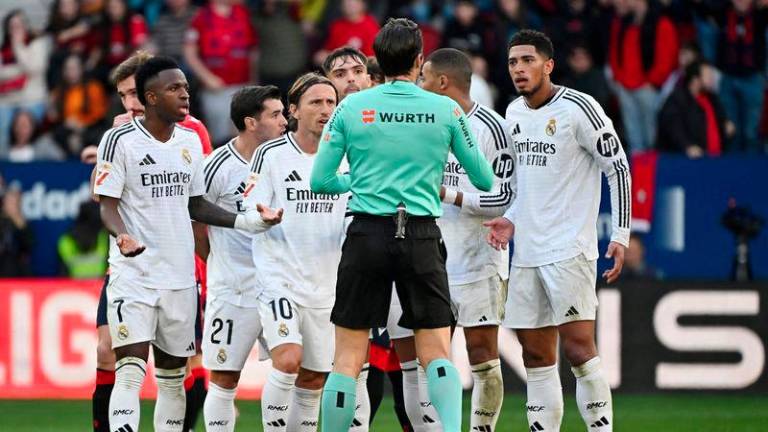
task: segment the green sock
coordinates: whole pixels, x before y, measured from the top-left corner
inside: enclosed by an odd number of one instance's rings
[[[321,403],[321,430],[324,432],[347,432],[353,420],[356,406],[356,379],[339,373],[331,372],[326,381],[323,391]]]
[[[462,406],[462,388],[460,378],[457,370],[449,360],[445,359],[436,359],[430,362],[426,370],[427,377],[428,393],[433,404],[440,418],[444,432],[461,432]]]

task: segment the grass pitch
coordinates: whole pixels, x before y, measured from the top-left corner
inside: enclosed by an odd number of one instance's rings
[[[768,431],[768,395],[731,395],[690,394],[643,395],[614,395],[615,415],[615,430],[622,432],[654,432],[658,431],[683,432],[749,432]],[[84,432],[90,430],[91,401],[17,400],[0,400],[0,431],[17,432]],[[517,431],[528,432],[524,409],[525,397],[520,394],[507,394],[505,399],[501,417],[497,428],[498,432]],[[261,431],[260,409],[258,401],[237,402],[240,415],[237,422],[237,431]],[[392,407],[392,398],[386,396],[370,430],[374,432],[391,432],[400,431]],[[586,431],[572,397],[566,399],[566,412],[561,432]],[[142,402],[141,431],[151,431],[153,401]],[[464,430],[467,430],[469,399],[465,398]],[[201,418],[196,431],[204,431]]]

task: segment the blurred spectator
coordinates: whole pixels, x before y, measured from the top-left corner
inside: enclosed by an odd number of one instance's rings
[[[2,20],[2,45],[0,45],[0,153],[8,151],[11,120],[17,110],[22,109],[30,112],[37,122],[44,118],[47,95],[46,91],[45,76],[50,49],[50,40],[45,37],[39,37],[32,32],[29,26],[27,18],[21,10],[10,10]]]
[[[255,80],[256,67],[252,64],[257,56],[257,38],[251,23],[248,10],[242,4],[233,4],[232,0],[211,0],[209,4],[199,9],[192,22],[187,34],[184,50],[184,59],[203,86],[201,97],[205,123],[216,146],[231,138],[235,131],[229,116],[229,107],[232,95],[241,87]]]
[[[19,185],[11,184],[7,189],[3,179],[0,174],[0,277],[31,276],[30,257],[33,244],[33,235],[21,211],[21,191]]]
[[[98,278],[103,276],[107,269],[107,261],[109,249],[109,235],[103,227],[100,218],[99,204],[88,200],[80,205],[78,215],[69,231],[65,233],[59,238],[57,247],[60,259],[64,267],[64,274],[72,278]]]
[[[106,82],[109,72],[113,68],[125,60],[134,52],[144,46],[148,39],[148,32],[146,24],[142,16],[129,11],[126,4],[126,0],[107,0],[98,30],[98,43],[93,48],[87,64],[86,70],[98,70],[98,77]]]
[[[524,0],[497,0],[496,27],[497,39],[500,45],[493,57],[488,59],[491,66],[490,78],[496,85],[501,97],[499,98],[500,112],[504,112],[507,104],[513,99],[512,95],[516,94],[513,83],[508,73],[508,59],[507,44],[513,35],[520,30],[528,28],[538,30],[542,30],[542,21],[536,12],[530,9]]]
[[[81,15],[80,0],[54,0],[51,5],[47,31],[53,37],[54,48],[50,58],[47,79],[48,87],[52,88],[60,81],[62,65],[66,56],[70,53],[75,53],[85,56],[90,52],[94,44],[94,37],[92,33],[95,17]]]
[[[163,0],[128,0],[128,7],[132,10],[140,12],[150,27],[157,25],[157,21],[163,8],[165,1]]]
[[[260,42],[261,48],[259,62],[260,69],[259,74],[262,82],[272,84],[280,88],[282,92],[286,93],[295,78],[304,71],[307,63],[307,42],[305,38],[299,14],[300,0],[281,1],[277,0],[263,0],[257,12],[255,19],[255,27],[259,29],[261,37]]]
[[[40,129],[33,115],[29,111],[22,110],[17,111],[13,119],[10,134],[10,148],[4,152],[0,152],[0,159],[6,160],[19,163],[46,160],[62,160],[66,157],[64,153],[47,134],[40,137]]]
[[[681,45],[678,55],[678,67],[672,72],[660,91],[660,103],[662,104],[677,87],[684,75],[686,67],[694,62],[703,60],[699,46],[694,42],[687,42]]]
[[[657,271],[647,265],[645,258],[646,249],[642,237],[635,233],[630,234],[629,246],[626,251],[622,275],[622,280],[626,281],[635,280],[657,280],[663,276]]]
[[[602,107],[606,108],[609,106],[610,92],[610,88],[602,70],[598,69],[594,64],[590,52],[584,44],[575,44],[568,51],[567,61],[569,72],[561,81],[563,85],[588,94],[592,96]]]
[[[616,13],[611,24],[609,59],[612,74],[615,81],[627,141],[632,152],[642,152],[652,148],[656,135],[659,90],[676,66],[678,51],[677,35],[673,22],[650,7],[649,0],[616,0]]]
[[[460,0],[455,4],[453,17],[449,21],[443,33],[441,47],[454,48],[469,53],[477,54],[484,53],[485,32],[487,28],[483,23],[477,6],[473,1],[467,0]]]
[[[681,82],[662,107],[659,118],[659,133],[658,146],[661,151],[685,153],[689,158],[698,158],[705,155],[712,156],[719,156],[723,149],[729,127],[732,132],[733,125],[729,125],[719,100],[714,92],[714,68],[706,62],[695,62],[687,66]]]
[[[373,50],[373,42],[379,30],[379,25],[375,18],[367,12],[367,6],[365,0],[341,0],[341,8],[342,16],[331,22],[328,33],[328,36],[321,51],[316,55],[315,60],[316,64],[321,64],[327,54],[337,48],[345,46],[350,46],[357,49],[362,52],[367,56],[374,55]]]
[[[494,96],[493,91],[486,78],[488,75],[488,67],[487,63],[483,57],[474,54],[471,58],[472,71],[470,87],[470,98],[474,101],[492,108],[494,107]]]
[[[600,64],[604,61],[603,52],[603,45],[601,39],[600,24],[595,9],[589,4],[590,0],[564,0],[561,13],[550,19],[545,27],[547,33],[551,38],[555,47],[560,48],[555,50],[555,64],[561,64],[565,63],[573,45],[578,44],[587,50],[591,60],[598,59],[592,63]],[[567,69],[556,67],[553,72],[556,80],[561,81],[560,77],[567,72]]]
[[[183,61],[183,50],[186,33],[198,9],[190,4],[190,0],[166,0],[167,11],[160,15],[152,29],[151,36],[152,50],[159,55],[171,57],[181,64]]]
[[[720,25],[720,38],[717,65],[723,73],[720,85],[720,93],[727,116],[733,121],[736,127],[733,150],[753,153],[763,152],[758,139],[758,126],[764,98],[766,57],[766,32],[768,25],[768,2],[761,0],[756,4],[754,0],[732,0],[725,9],[717,14]]]
[[[62,81],[53,91],[51,97],[51,105],[49,109],[49,120],[56,125],[54,132],[54,138],[69,157],[77,157],[84,146],[90,144],[97,143],[104,128],[98,123],[105,117],[108,106],[108,100],[101,83],[94,79],[85,79],[81,57],[75,54],[70,54],[65,60],[63,71]]]

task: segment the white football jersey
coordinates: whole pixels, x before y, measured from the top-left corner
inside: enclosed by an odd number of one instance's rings
[[[188,207],[189,197],[204,195],[204,186],[202,169],[203,159],[200,140],[196,132],[178,125],[174,129],[172,136],[167,142],[159,142],[144,128],[137,117],[130,122],[104,134],[98,149],[97,171],[94,190],[96,194],[120,199],[118,210],[129,234],[147,247],[139,256],[129,258],[121,255],[117,247],[110,247],[109,264],[113,278],[122,277],[130,278],[143,287],[158,289],[181,289],[195,286],[194,263],[194,242]]]
[[[208,230],[209,234],[210,250],[207,262],[207,282],[208,296],[218,298],[235,305],[245,307],[254,307],[258,305],[255,284],[255,271],[251,251],[253,235],[237,229],[209,226]],[[228,211],[239,214],[244,213],[243,195],[246,187],[245,181],[250,173],[250,165],[236,150],[233,139],[210,154],[204,162],[205,199]]]
[[[464,169],[452,153],[448,155],[444,171],[443,184],[445,188],[463,192],[462,208],[451,204],[443,203],[443,215],[438,221],[448,253],[446,265],[450,285],[466,284],[489,278],[497,274],[504,279],[508,279],[509,267],[509,258],[508,251],[497,251],[486,244],[487,229],[481,225],[484,221],[503,214],[514,198],[514,162],[510,147],[512,141],[503,118],[492,110],[482,105],[476,103],[467,115],[471,129],[485,157],[492,164],[495,175],[493,189],[484,193],[472,185]]]
[[[311,308],[327,308],[334,304],[338,264],[341,256],[341,245],[344,235],[344,218],[349,194],[326,195],[312,192],[309,185],[310,177],[315,155],[304,153],[295,141],[291,132],[279,138],[265,143],[257,149],[251,164],[251,172],[246,183],[245,206],[249,212],[258,204],[284,209],[282,222],[261,233],[254,235],[252,252],[255,265],[258,290],[268,298],[287,297],[301,306]]]
[[[590,261],[598,258],[596,225],[601,195],[601,171],[606,174],[610,187],[612,214],[612,240],[627,246],[630,232],[631,180],[627,158],[610,120],[596,101],[589,95],[562,86],[548,103],[536,109],[530,108],[521,96],[507,106],[506,118],[514,144],[517,195],[505,216],[515,224],[513,264],[519,267],[537,267],[571,258],[583,253]]]

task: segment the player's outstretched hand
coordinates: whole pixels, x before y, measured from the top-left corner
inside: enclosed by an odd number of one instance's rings
[[[614,264],[613,268],[606,270],[603,274],[603,276],[609,284],[617,280],[622,270],[624,261],[626,246],[616,242],[611,242],[608,247],[605,257],[609,259],[614,258]]]
[[[127,234],[119,234],[116,240],[116,243],[120,250],[121,254],[127,257],[133,257],[139,255],[147,248],[129,235]]]
[[[275,225],[279,224],[282,220],[283,212],[282,208],[275,209],[265,206],[261,204],[257,204],[256,208],[260,215],[262,220],[269,225]]]
[[[487,240],[488,244],[497,250],[506,250],[509,242],[513,236],[515,228],[513,223],[504,217],[498,217],[488,221],[484,222],[483,225],[490,228],[490,230],[487,236]]]

